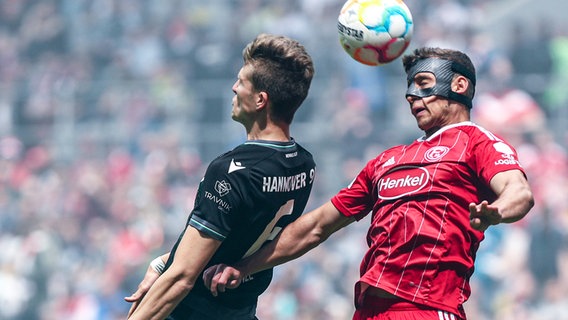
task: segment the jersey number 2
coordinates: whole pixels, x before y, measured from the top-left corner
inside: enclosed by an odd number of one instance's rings
[[[283,205],[279,209],[276,213],[274,217],[266,227],[262,233],[259,237],[249,249],[242,258],[244,258],[249,256],[258,250],[265,241],[274,239],[282,229],[281,227],[275,227],[276,223],[284,216],[292,214],[294,205],[294,199],[288,201]]]

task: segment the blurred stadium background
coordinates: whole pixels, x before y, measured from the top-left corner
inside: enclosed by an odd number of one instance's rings
[[[213,157],[243,141],[242,128],[230,119],[231,86],[241,62],[241,48],[259,32],[286,34],[303,42],[315,60],[317,74],[310,95],[292,127],[294,137],[314,153],[319,171],[310,209],[322,203],[350,181],[364,163],[387,146],[408,142],[420,135],[404,99],[405,80],[399,60],[380,68],[365,67],[352,61],[338,46],[335,23],[342,0],[0,0],[0,320],[123,319],[130,306],[121,299],[134,291],[151,258],[170,249],[192,207],[195,190],[207,164]],[[568,319],[568,155],[568,26],[565,17],[568,7],[566,0],[406,0],[414,15],[415,35],[411,48],[424,45],[447,46],[466,51],[477,63],[479,82],[473,120],[507,137],[518,149],[536,195],[537,205],[526,219],[516,224],[490,228],[479,252],[471,300],[465,304],[471,319]],[[364,246],[368,219],[342,230],[308,255],[278,268],[272,286],[260,299],[259,319],[351,319],[353,288]]]

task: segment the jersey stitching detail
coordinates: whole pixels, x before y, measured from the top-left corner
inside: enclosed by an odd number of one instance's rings
[[[293,143],[289,145],[282,145],[270,143],[266,143],[256,142],[249,141],[244,143],[246,145],[256,145],[260,146],[271,147],[275,148],[282,149],[294,148],[296,145],[296,143]]]
[[[207,230],[221,238],[224,239],[227,237],[223,235],[208,227],[204,224],[200,222],[193,218],[191,218],[190,221],[196,224],[200,227]]]

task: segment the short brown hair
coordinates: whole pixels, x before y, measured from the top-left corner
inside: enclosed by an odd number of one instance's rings
[[[287,37],[267,34],[260,34],[243,49],[243,57],[245,65],[251,65],[253,69],[251,81],[256,90],[266,92],[272,104],[271,115],[275,120],[282,120],[290,124],[296,111],[307,97],[311,82],[315,71],[312,59],[303,46],[297,41]]]

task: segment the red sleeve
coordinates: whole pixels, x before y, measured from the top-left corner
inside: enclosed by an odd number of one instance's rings
[[[482,178],[488,185],[493,177],[498,173],[510,170],[521,170],[524,174],[524,170],[519,162],[516,150],[508,143],[502,140],[494,140],[485,138],[487,139],[480,139],[480,143],[476,144],[472,150],[474,162],[471,166],[476,172],[478,176]]]
[[[373,195],[373,181],[372,176],[374,164],[374,161],[370,161],[367,165],[357,176],[349,186],[339,191],[331,200],[334,206],[344,215],[348,217],[354,216],[356,220],[361,220],[372,210],[373,206],[377,199]]]

